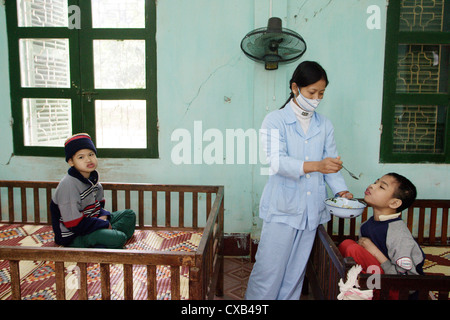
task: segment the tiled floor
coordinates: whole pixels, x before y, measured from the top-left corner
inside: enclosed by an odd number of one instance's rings
[[[224,297],[216,297],[216,299],[231,300],[243,300],[245,295],[247,284],[253,265],[249,258],[235,257],[225,257],[224,262]],[[311,300],[313,297],[302,295],[301,300]]]
[[[232,300],[243,300],[247,286],[248,279],[252,270],[253,265],[254,264],[250,262],[250,258],[232,257],[225,257],[224,262],[224,296],[217,299]]]

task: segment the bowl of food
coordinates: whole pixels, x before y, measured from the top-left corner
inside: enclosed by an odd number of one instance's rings
[[[353,218],[358,216],[362,214],[367,205],[367,204],[362,201],[354,199],[349,199],[341,197],[336,197],[334,198],[329,198],[325,200],[326,209],[329,213],[342,218]]]

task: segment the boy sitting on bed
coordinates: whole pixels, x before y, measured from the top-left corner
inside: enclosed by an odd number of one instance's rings
[[[349,239],[342,242],[339,246],[339,250],[344,257],[352,256],[357,264],[361,265],[365,273],[369,266],[378,266],[379,273],[392,274],[423,274],[422,268],[425,256],[422,250],[413,237],[406,225],[401,218],[401,212],[414,202],[416,195],[416,188],[407,178],[395,173],[388,173],[366,188],[364,201],[373,207],[373,216],[361,225],[359,243]]]
[[[68,138],[65,143],[65,149],[66,161],[71,167],[60,182],[51,201],[50,208],[52,216],[52,224],[55,236],[55,242],[60,245],[74,247],[93,248],[105,248],[120,249],[133,234],[135,229],[136,217],[134,212],[128,209],[111,213],[104,209],[105,200],[103,194],[103,188],[99,182],[99,176],[96,170],[98,163],[96,155],[97,151],[89,135],[84,133],[80,133]]]

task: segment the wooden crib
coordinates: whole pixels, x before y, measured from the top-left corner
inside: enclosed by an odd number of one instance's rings
[[[179,251],[163,252],[140,250],[85,249],[61,247],[0,246],[0,260],[8,260],[10,269],[11,295],[12,300],[21,300],[21,278],[19,266],[20,262],[25,260],[42,261],[54,261],[55,266],[56,298],[65,301],[67,269],[64,264],[68,262],[75,263],[80,269],[80,284],[77,297],[88,300],[87,266],[95,263],[100,264],[101,284],[101,300],[111,300],[110,266],[114,264],[123,265],[123,294],[125,300],[133,300],[133,266],[140,265],[146,267],[147,299],[156,299],[156,266],[170,265],[170,295],[172,300],[180,299],[180,267],[188,268],[189,288],[189,299],[212,299],[215,294],[222,295],[223,289],[223,238],[224,216],[224,186],[166,185],[118,183],[101,183],[105,191],[106,204],[105,209],[111,212],[128,208],[134,209],[137,216],[137,230],[177,230],[198,231],[202,233],[197,249],[192,252]],[[52,194],[59,182],[29,181],[0,181],[0,224],[46,225],[51,224],[49,207]]]
[[[311,255],[307,267],[306,276],[315,299],[326,300],[336,300],[339,293],[338,283],[341,278],[345,280],[347,272],[355,263],[352,258],[343,258],[336,245],[340,243],[345,239],[358,239],[359,225],[370,217],[371,208],[366,208],[360,217],[353,219],[332,218],[326,226],[319,226]],[[450,200],[416,200],[410,208],[402,213],[402,217],[420,246],[450,246],[450,241],[448,233]],[[425,300],[431,297],[430,292],[434,292],[434,298],[447,301],[450,289],[450,276],[442,275],[431,275],[427,274],[423,276],[382,275],[380,281],[381,286],[380,293],[380,299],[389,299],[389,290],[394,288],[399,290],[399,299],[408,299],[410,292],[417,292],[418,299]],[[367,288],[367,281],[370,275],[359,274],[359,283],[362,289]],[[337,229],[337,233],[332,232]]]

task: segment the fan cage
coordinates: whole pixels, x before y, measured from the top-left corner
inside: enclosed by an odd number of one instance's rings
[[[295,32],[289,29],[283,28],[282,27],[281,32],[270,32],[267,27],[262,27],[253,30],[246,34],[242,40],[240,46],[245,55],[256,62],[275,63],[283,64],[284,63],[289,63],[299,59],[306,51],[307,47],[306,43],[302,36]],[[265,60],[264,57],[269,57],[274,55],[266,54],[262,57],[258,57],[253,55],[244,48],[244,44],[247,39],[254,36],[259,34],[263,35],[266,34],[270,34],[270,33],[282,35],[289,35],[303,42],[305,48],[300,54],[294,57],[286,59],[281,59],[277,61],[271,60]]]

